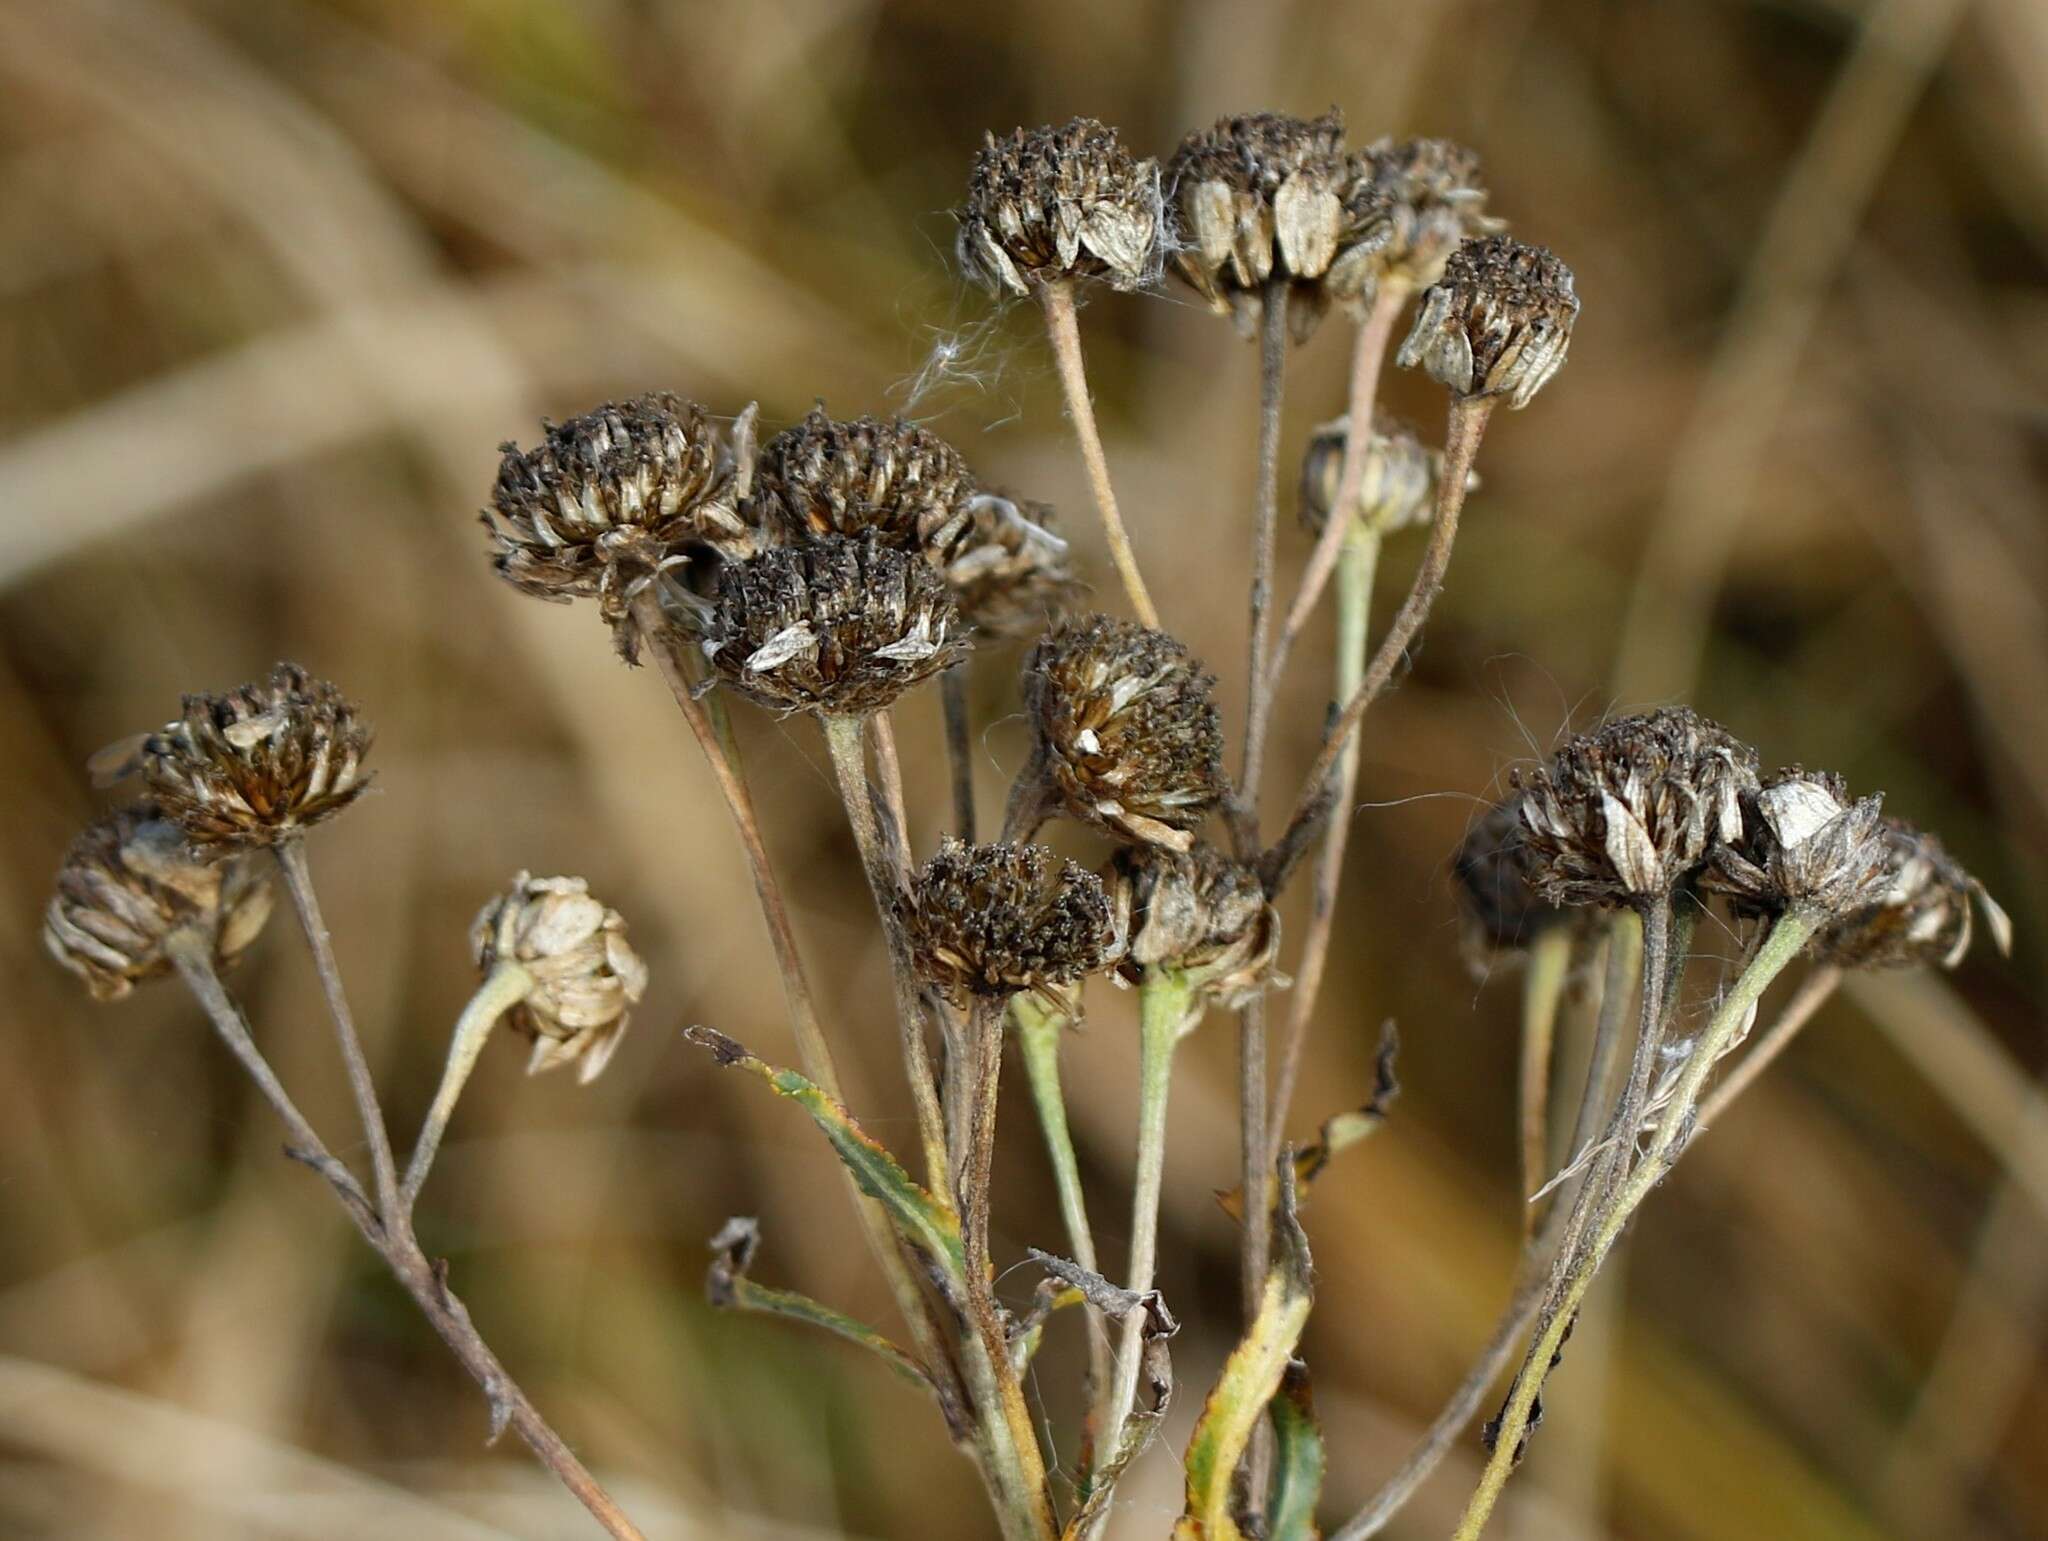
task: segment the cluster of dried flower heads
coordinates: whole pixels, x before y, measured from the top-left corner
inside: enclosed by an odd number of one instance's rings
[[[912,1346],[813,1301],[748,1280],[760,1228],[740,1219],[714,1239],[713,1300],[831,1327],[932,1392],[950,1433],[979,1469],[1007,1541],[1090,1541],[1172,1397],[1171,1316],[1153,1285],[1173,1048],[1212,1008],[1235,1013],[1241,1047],[1239,1189],[1246,1331],[1197,1424],[1178,1539],[1309,1541],[1323,1453],[1296,1347],[1313,1297],[1299,1198],[1338,1152],[1379,1124],[1394,1089],[1389,1039],[1368,1107],[1334,1113],[1299,1150],[1284,1135],[1332,933],[1363,715],[1391,681],[1442,586],[1491,408],[1527,406],[1564,364],[1580,302],[1562,261],[1503,232],[1469,149],[1430,138],[1352,149],[1337,111],[1312,119],[1248,113],[1187,135],[1162,167],[1089,118],[987,139],[959,214],[959,266],[997,296],[1039,299],[1083,461],[1134,620],[1089,610],[1051,509],[984,484],[956,448],[919,423],[814,410],[757,445],[754,406],[728,416],[660,391],[547,425],[531,450],[508,444],[483,517],[497,573],[529,596],[593,601],[627,663],[652,660],[709,761],[749,865],[785,986],[803,1071],[771,1067],[709,1028],[690,1036],[803,1108],[839,1154]],[[1526,1261],[1548,1279],[1514,1308],[1529,1340],[1460,1538],[1475,1536],[1533,1424],[1535,1399],[1584,1288],[1621,1225],[1692,1134],[1714,1065],[1741,1047],[1763,988],[1799,955],[1830,969],[1960,961],[1978,906],[2005,947],[2005,917],[1939,845],[1819,771],[1759,773],[1757,752],[1686,707],[1613,720],[1528,771],[1473,826],[1454,862],[1479,952],[1532,954],[1524,1059],[1524,1178],[1542,1179],[1550,1026],[1565,973],[1604,955],[1612,978],[1576,1130],[1586,1135]],[[530,1072],[571,1065],[586,1082],[610,1063],[649,979],[620,918],[578,878],[520,875],[479,913],[469,939],[481,983],[454,1030],[441,1085],[401,1174],[358,1040],[306,866],[305,834],[360,800],[371,732],[336,688],[283,664],[262,682],[185,700],[180,717],[139,744],[145,798],[92,824],[66,857],[44,927],[49,949],[104,999],[176,970],[358,1225],[506,1418],[613,1536],[640,1534],[506,1375],[415,1240],[411,1215],[457,1101],[495,1023],[531,1039]],[[1214,676],[1159,624],[1119,511],[1089,400],[1074,301],[1077,285],[1145,291],[1172,275],[1262,343],[1261,472],[1250,536],[1244,771],[1232,778]],[[819,719],[887,949],[920,1152],[899,1156],[863,1131],[848,1108],[724,699]],[[331,1155],[274,1076],[219,974],[249,950],[271,908],[268,859],[276,860],[313,953],[364,1126],[370,1182]],[[1128,1255],[1120,1271],[1097,1250],[1063,1109],[1058,1046],[1099,977],[1137,990],[1140,1079]],[[997,1299],[989,1217],[1004,1054],[1021,1058],[1060,1193],[1064,1243],[1031,1253],[1047,1280],[1028,1315]],[[1346,412],[1313,434],[1298,480],[1298,516],[1315,543],[1285,616],[1274,598],[1280,372],[1333,312],[1353,323],[1355,362]],[[1305,621],[1332,594],[1337,642],[1316,764],[1276,830],[1262,829],[1260,772],[1274,691]],[[968,675],[1001,642],[1025,642],[1015,695],[1031,740],[991,842],[977,832]],[[1072,1305],[1090,1321],[1086,1409],[1071,1493],[1056,1483],[1029,1366],[1054,1311]],[[953,770],[952,826],[920,864],[902,796],[894,707],[936,680]],[[1676,988],[1696,913],[1718,898],[1749,935],[1742,962],[1694,1039],[1675,1039]],[[1317,883],[1275,1077],[1268,1066],[1268,1001],[1286,984],[1276,901],[1311,848]],[[1468,1421],[1500,1362],[1483,1363],[1416,1459],[1338,1537],[1373,1534]],[[1375,411],[1387,354],[1446,388],[1443,447]],[[1373,566],[1381,544],[1415,528],[1430,532],[1414,582],[1376,649],[1368,648]],[[1093,866],[1034,842],[1052,820],[1099,849]],[[1624,1070],[1626,1000],[1642,1003]]]

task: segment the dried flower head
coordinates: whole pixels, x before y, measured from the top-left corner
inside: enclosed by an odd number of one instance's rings
[[[1446,262],[1442,278],[1427,291],[1412,328],[1396,358],[1403,367],[1419,367],[1462,398],[1505,397],[1511,408],[1523,408],[1563,364],[1580,306],[1570,269],[1547,250],[1497,235],[1465,242]]]
[[[1036,636],[1079,595],[1082,586],[1069,569],[1069,543],[1057,533],[1055,510],[1044,504],[1014,500],[996,493],[981,492],[965,503],[973,524],[958,552],[943,573],[965,618],[981,636],[1005,639]]]
[[[1371,301],[1380,282],[1395,282],[1403,292],[1425,289],[1441,278],[1447,258],[1466,240],[1498,231],[1503,223],[1484,212],[1488,194],[1481,181],[1479,157],[1474,151],[1446,139],[1414,139],[1400,142],[1382,140],[1352,159],[1353,197],[1375,197],[1384,207],[1390,231],[1386,243],[1357,261],[1356,294],[1361,301]],[[1347,276],[1341,283],[1332,275],[1339,290],[1351,290],[1355,283]]]
[[[751,553],[755,540],[738,510],[750,450],[727,442],[701,406],[664,391],[605,406],[559,424],[544,422],[544,440],[530,452],[505,443],[490,508],[481,517],[494,542],[493,564],[500,575],[524,593],[559,602],[596,596],[624,658],[637,658],[637,629],[628,622],[629,601],[661,572],[687,561],[694,546],[736,557]]]
[[[1896,818],[1886,818],[1876,833],[1883,850],[1882,884],[1877,894],[1818,933],[1809,950],[1818,961],[1844,968],[1895,968],[1935,964],[1952,969],[1966,956],[1973,937],[1972,900],[1982,910],[1999,953],[2010,953],[2012,934],[2010,918],[1981,885],[1950,856],[1938,838]]]
[[[1071,816],[1130,839],[1188,850],[1194,831],[1226,793],[1220,721],[1211,697],[1214,680],[1177,640],[1159,631],[1102,614],[1063,622],[1037,644],[1026,663],[1023,686],[1027,712],[1037,736],[1041,774]]]
[[[1158,278],[1164,216],[1157,162],[1132,158],[1112,129],[1095,120],[1078,116],[1062,126],[1017,130],[1000,140],[989,134],[973,168],[966,205],[958,214],[957,257],[964,272],[992,291],[1027,295],[1033,286],[1061,280],[1103,279],[1120,289],[1144,288]]]
[[[628,1024],[630,1009],[642,999],[648,984],[647,967],[626,940],[624,918],[589,895],[587,881],[574,877],[534,878],[521,871],[507,890],[483,906],[471,928],[470,943],[479,971],[486,975],[501,962],[517,963],[535,981],[525,998],[503,1019],[534,1042],[527,1073],[536,1074],[574,1063],[579,1083],[591,1083],[609,1063]]]
[[[902,905],[914,960],[922,976],[947,999],[963,1006],[972,997],[1005,997],[1027,990],[1051,995],[1114,960],[1117,936],[1101,881],[1089,870],[1041,846],[1011,843],[971,845],[949,836],[918,873]]]
[[[1375,416],[1373,432],[1360,450],[1364,457],[1354,515],[1367,527],[1383,535],[1431,521],[1443,453],[1425,446],[1410,426],[1383,414]],[[1325,527],[1340,488],[1349,427],[1348,419],[1339,418],[1316,429],[1304,454],[1299,493],[1299,514],[1305,527],[1318,534]],[[1479,484],[1475,473],[1468,473],[1468,491]]]
[[[267,679],[225,693],[184,696],[182,717],[144,739],[139,755],[146,784],[162,811],[204,855],[276,844],[334,815],[356,799],[370,783],[360,764],[372,744],[372,730],[337,688],[290,663],[278,663]]]
[[[272,896],[265,870],[244,857],[203,862],[189,850],[180,831],[148,802],[104,814],[81,832],[69,848],[45,914],[43,942],[55,960],[82,979],[96,1000],[111,1001],[127,995],[133,984],[168,972],[173,965],[165,944],[174,931],[184,930],[208,941],[217,967],[230,966],[259,935],[271,911]]]
[[[1781,770],[1743,798],[1743,833],[1739,840],[1715,849],[1707,885],[1728,894],[1739,913],[1774,914],[1796,904],[1838,915],[1877,901],[1888,887],[1888,848],[1882,834],[1881,795],[1852,801],[1841,776],[1795,768]]]
[[[1310,333],[1328,301],[1321,281],[1335,269],[1348,293],[1356,290],[1358,263],[1392,234],[1385,204],[1371,184],[1354,178],[1345,143],[1342,113],[1334,108],[1319,119],[1307,120],[1267,113],[1228,118],[1184,138],[1168,170],[1185,243],[1172,254],[1176,270],[1218,313],[1232,313],[1246,331],[1258,320],[1266,283],[1275,276],[1289,280],[1290,321],[1298,338]]]
[[[948,443],[923,428],[899,419],[885,421],[869,416],[843,421],[830,418],[821,407],[762,445],[755,485],[756,504],[765,525],[787,542],[800,542],[830,535],[857,537],[873,533],[882,545],[922,554],[940,568],[957,556],[973,525],[966,505],[978,489],[965,461]]]
[[[1480,956],[1526,948],[1539,932],[1568,919],[1567,912],[1540,899],[1531,882],[1521,806],[1525,793],[1516,793],[1492,807],[1472,824],[1453,858],[1469,945]]]
[[[1524,796],[1516,800],[1524,828],[1523,850],[1531,885],[1545,902],[1560,906],[1632,904],[1667,895],[1704,866],[1716,844],[1737,841],[1743,833],[1742,798],[1757,788],[1756,753],[1717,725],[1682,706],[1615,720],[1566,744],[1548,764],[1511,779]]]
[[[1147,967],[1170,967],[1190,974],[1202,990],[1234,1005],[1265,985],[1270,977],[1279,939],[1277,920],[1256,872],[1203,841],[1183,853],[1157,846],[1125,846],[1112,858],[1107,879],[1120,932],[1128,937],[1125,971],[1137,977]]]
[[[970,647],[957,609],[944,581],[923,558],[881,545],[872,533],[862,540],[833,536],[799,546],[769,549],[726,568],[702,648],[722,682],[771,710],[859,716],[885,708],[907,689],[965,657]]]

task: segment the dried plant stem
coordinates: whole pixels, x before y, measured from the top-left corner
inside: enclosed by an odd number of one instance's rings
[[[1266,996],[1261,991],[1239,1009],[1239,1088],[1241,1131],[1241,1189],[1245,1199],[1240,1254],[1242,1307],[1247,1327],[1256,1319],[1270,1258],[1274,1168],[1264,1159],[1268,1143],[1266,1124],[1269,1093],[1267,1067]]]
[[[1061,1040],[1067,1026],[1067,1017],[1029,993],[1014,997],[1009,1005],[1020,1053],[1047,1148],[1072,1259],[1089,1273],[1101,1273],[1064,1100],[1059,1063]],[[1098,1396],[1109,1383],[1108,1344],[1100,1311],[1090,1303],[1085,1308],[1088,1325],[1090,1393]]]
[[[254,1043],[240,1011],[222,985],[212,965],[210,948],[174,945],[171,953],[181,975],[222,1037],[283,1120],[294,1143],[288,1153],[326,1175],[356,1227],[482,1389],[490,1406],[493,1434],[509,1426],[616,1541],[644,1541],[643,1535],[539,1412],[482,1339],[461,1302],[415,1240],[408,1215],[397,1205],[395,1184],[390,1201],[372,1205],[311,1129]],[[326,983],[333,964],[302,852],[294,839],[279,848],[279,855]],[[353,1026],[335,974],[329,998],[340,1031],[353,1040]],[[377,1107],[372,1088],[368,1106]]]
[[[969,1009],[968,1038],[973,1056],[972,1085],[967,1111],[969,1131],[955,1202],[962,1219],[963,1251],[970,1292],[991,1317],[995,1314],[991,1286],[991,1261],[989,1236],[993,1162],[1000,1085],[1002,1028],[1007,1003],[977,997]]]
[[[885,708],[869,717],[869,731],[873,741],[877,776],[887,810],[894,826],[894,839],[888,842],[894,852],[898,874],[907,885],[911,872],[908,819],[901,764],[890,711]]]
[[[1700,1127],[1709,1127],[1783,1052],[1839,986],[1843,977],[1840,968],[1824,966],[1816,968],[1805,978],[1766,1031],[1701,1102],[1697,1121]]]
[[[802,1064],[808,1076],[835,1099],[844,1100],[836,1065],[821,1028],[798,948],[788,906],[771,864],[751,794],[733,759],[727,754],[718,732],[671,647],[670,632],[653,591],[647,590],[634,598],[631,611],[649,653],[700,747],[718,785],[742,845],[771,940]]]
[[[336,1033],[345,1068],[371,1157],[377,1212],[388,1220],[400,1212],[394,1157],[387,1129],[366,1059],[341,980],[329,932],[319,905],[304,852],[303,837],[295,833],[273,847],[308,944]]]
[[[1041,286],[1041,297],[1056,369],[1102,522],[1110,554],[1139,622],[1156,629],[1160,619],[1142,578],[1114,494],[1086,379],[1072,283],[1061,279]]]
[[[1393,328],[1408,298],[1408,287],[1391,280],[1383,281],[1366,317],[1356,329],[1347,410],[1347,432],[1337,491],[1326,525],[1316,543],[1274,647],[1267,670],[1276,688],[1297,638],[1305,628],[1340,561],[1357,521],[1354,512],[1373,431],[1378,386]]]
[[[1249,597],[1247,718],[1237,814],[1247,838],[1241,840],[1241,856],[1253,855],[1258,823],[1257,812],[1274,690],[1267,660],[1270,639],[1278,500],[1278,467],[1287,341],[1288,280],[1278,276],[1266,284],[1260,325],[1260,399]]]
[[[1130,1246],[1125,1286],[1136,1295],[1150,1291],[1154,1283],[1172,1064],[1177,1045],[1186,1029],[1193,996],[1186,974],[1174,968],[1148,966],[1140,987],[1140,1098]],[[1147,1314],[1143,1310],[1131,1312],[1125,1320],[1113,1384],[1101,1423],[1103,1435],[1098,1448],[1105,1453],[1116,1451],[1135,1400]],[[1248,1207],[1245,1216],[1246,1229],[1253,1229],[1262,1212]]]
[[[1594,1138],[1608,1103],[1608,1087],[1619,1059],[1623,1023],[1628,1004],[1632,1000],[1641,962],[1642,926],[1633,910],[1615,913],[1608,931],[1601,1001],[1586,1071],[1586,1082],[1568,1148],[1568,1157],[1576,1157]]]
[[[1552,925],[1545,928],[1532,942],[1524,976],[1522,1002],[1522,1050],[1519,1085],[1521,1190],[1524,1198],[1523,1219],[1525,1241],[1533,1235],[1538,1206],[1526,1200],[1546,1181],[1549,1138],[1549,1090],[1558,1014],[1576,942],[1570,926]]]
[[[926,1041],[923,996],[913,970],[908,940],[896,902],[899,866],[876,821],[870,795],[862,742],[862,718],[824,715],[821,720],[839,791],[859,851],[889,951],[901,1040],[929,1179],[937,1191],[950,1191],[947,1137]]]
[[[1450,410],[1444,462],[1440,472],[1431,538],[1410,590],[1373,657],[1360,684],[1327,732],[1290,817],[1290,828],[1316,816],[1327,780],[1340,754],[1367,711],[1392,678],[1393,672],[1421,627],[1443,585],[1455,539],[1470,472],[1493,406],[1492,398],[1454,398]]]
[[[972,752],[971,719],[968,689],[968,662],[964,661],[945,670],[940,677],[940,689],[951,784],[955,831],[959,838],[970,843],[976,841],[976,816]]]
[[[1314,1012],[1326,970],[1351,823],[1350,810],[1355,797],[1362,743],[1355,733],[1346,743],[1338,761],[1336,803],[1323,834],[1314,869],[1312,909],[1292,992],[1288,1027],[1273,1096],[1267,1143],[1267,1166],[1278,1160]],[[1353,519],[1348,521],[1338,564],[1338,600],[1333,695],[1340,700],[1348,699],[1362,679],[1368,642],[1370,602],[1381,542],[1378,532]]]
[[[213,962],[212,938],[182,930],[166,939],[166,951],[184,981],[231,1052],[285,1125],[289,1141],[287,1155],[313,1168],[329,1182],[360,1225],[377,1224],[374,1206],[348,1169],[334,1157],[291,1098],[256,1044],[241,1011],[221,983]]]
[[[1496,1428],[1493,1450],[1476,1490],[1454,1534],[1453,1541],[1477,1541],[1515,1465],[1537,1397],[1572,1320],[1600,1267],[1626,1223],[1672,1165],[1680,1135],[1694,1125],[1690,1115],[1717,1060],[1767,986],[1800,952],[1822,918],[1797,907],[1776,922],[1761,948],[1734,983],[1688,1055],[1665,1115],[1660,1118],[1644,1154],[1602,1206],[1583,1247],[1576,1250],[1563,1291],[1529,1349]],[[1646,943],[1645,984],[1649,983],[1652,944]]]
[[[504,1013],[526,997],[535,982],[530,972],[518,963],[506,959],[496,964],[465,1006],[453,1030],[442,1078],[413,1150],[399,1193],[402,1212],[410,1214],[432,1165],[459,1097],[496,1023]]]

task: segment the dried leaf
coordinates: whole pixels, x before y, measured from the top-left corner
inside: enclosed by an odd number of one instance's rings
[[[1400,1036],[1391,1018],[1383,1024],[1376,1062],[1375,1090],[1367,1105],[1335,1114],[1321,1125],[1316,1140],[1296,1150],[1293,1158],[1294,1180],[1298,1190],[1305,1189],[1322,1173],[1336,1154],[1370,1136],[1384,1123],[1389,1107],[1401,1092],[1396,1072]],[[1218,1203],[1231,1218],[1242,1223],[1244,1206],[1241,1188],[1217,1192]]]

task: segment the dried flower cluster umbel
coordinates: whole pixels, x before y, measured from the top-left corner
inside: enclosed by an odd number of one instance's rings
[[[1174,1046],[1217,1004],[1238,1012],[1238,1189],[1245,1335],[1196,1422],[1177,1537],[1308,1534],[1323,1457],[1298,1348],[1313,1289],[1298,1194],[1384,1117],[1393,1084],[1389,1034],[1367,1107],[1334,1112],[1302,1151],[1286,1147],[1289,1106],[1333,931],[1363,715],[1395,678],[1442,587],[1492,409],[1526,406],[1563,366],[1580,306],[1570,269],[1502,230],[1470,150],[1435,138],[1352,148],[1336,110],[1314,120],[1251,112],[1187,135],[1163,171],[1092,118],[987,139],[958,215],[960,268],[992,293],[1037,301],[1111,556],[1137,619],[1066,613],[1083,590],[1051,509],[985,484],[946,438],[906,419],[810,412],[757,447],[753,406],[727,416],[659,391],[546,425],[532,449],[507,445],[484,520],[497,573],[532,597],[591,601],[628,663],[649,655],[702,749],[752,872],[804,1070],[774,1068],[708,1027],[687,1036],[805,1110],[838,1154],[912,1346],[811,1299],[749,1279],[759,1227],[736,1220],[714,1240],[713,1300],[829,1328],[933,1395],[949,1432],[978,1465],[1006,1541],[1097,1541],[1121,1475],[1157,1433],[1171,1395],[1172,1316],[1154,1286]],[[1701,1126],[1708,1078],[1744,1045],[1764,988],[1798,957],[1815,960],[1799,999],[1818,1000],[1840,969],[1961,961],[1979,908],[2002,950],[2006,917],[1940,845],[1824,771],[1759,772],[1755,750],[1684,706],[1616,719],[1564,745],[1475,821],[1453,862],[1476,952],[1526,958],[1519,1131],[1531,1204],[1526,1289],[1430,1440],[1336,1541],[1374,1534],[1457,1437],[1523,1332],[1528,1342],[1457,1541],[1474,1541],[1534,1424],[1543,1380],[1612,1241]],[[469,939],[480,982],[454,1027],[440,1083],[401,1172],[312,883],[304,836],[360,799],[371,732],[348,698],[291,664],[258,682],[186,700],[178,719],[140,741],[146,799],[95,821],[68,852],[44,919],[46,946],[102,999],[175,971],[364,1236],[508,1422],[615,1538],[641,1535],[516,1386],[416,1239],[411,1217],[471,1071],[499,1021],[531,1042],[529,1072],[571,1065],[586,1082],[612,1061],[650,980],[619,915],[577,878],[519,876],[478,914]],[[1078,291],[1151,289],[1168,269],[1261,341],[1242,774],[1230,779],[1214,678],[1159,621],[1116,501],[1081,354]],[[846,1003],[821,1009],[723,702],[715,690],[772,712],[817,715],[888,956],[921,1174],[861,1128],[843,1102],[832,1042]],[[273,1070],[220,977],[264,927],[273,857],[309,945],[360,1121],[363,1177],[329,1151]],[[1098,1254],[1062,1097],[1059,1043],[1100,975],[1136,988],[1138,1108],[1122,1283]],[[1034,1252],[1048,1277],[1028,1315],[997,1295],[994,1169],[1005,1041],[1022,1057],[1061,1198],[1067,1257]],[[1283,626],[1275,627],[1282,381],[1289,349],[1334,313],[1355,330],[1346,415],[1314,433],[1300,473],[1300,517],[1317,539]],[[1279,833],[1261,830],[1260,775],[1289,651],[1334,578],[1337,646],[1320,742]],[[1030,745],[995,841],[975,840],[974,649],[997,639],[1031,642],[1015,692]],[[1033,1355],[1062,1304],[1090,1319],[1087,1433],[1072,1484],[1055,1483]],[[940,678],[956,827],[920,865],[895,707]],[[1549,1113],[1550,1052],[1567,979],[1601,977],[1585,1099],[1562,1126]],[[1318,842],[1316,890],[1278,1076],[1267,1073],[1266,1002],[1286,978],[1275,900]],[[1403,311],[1420,297],[1397,359],[1446,388],[1443,446],[1375,414],[1377,381]],[[1676,1033],[1693,923],[1715,904],[1743,942],[1689,1036]],[[1401,607],[1369,648],[1374,564],[1383,541],[1427,525],[1428,539]],[[1029,840],[1059,817],[1102,848],[1097,871]],[[1729,1097],[1803,1019],[1791,1006],[1715,1092]],[[1580,1148],[1545,1182],[1546,1151],[1565,1128]]]

